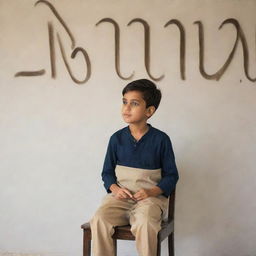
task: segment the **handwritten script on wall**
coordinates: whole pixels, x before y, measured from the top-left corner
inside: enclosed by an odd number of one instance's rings
[[[84,84],[90,79],[92,72],[91,61],[88,52],[82,47],[76,46],[76,41],[69,27],[53,5],[48,0],[40,0],[35,3],[35,6],[42,4],[46,5],[52,12],[66,32],[70,40],[70,45],[72,52],[70,58],[75,59],[78,53],[82,54],[84,61],[84,79],[80,80],[75,77],[69,64],[69,60],[66,53],[61,36],[55,29],[51,21],[48,22],[49,54],[51,68],[51,76],[54,80],[57,76],[56,71],[56,44],[56,40],[59,47],[64,64],[73,82],[77,84]],[[246,78],[251,82],[255,82],[256,78],[251,77],[249,73],[249,51],[246,38],[242,28],[238,20],[233,18],[228,18],[221,23],[219,30],[224,26],[231,25],[236,29],[236,39],[225,63],[214,74],[209,74],[205,69],[205,50],[204,29],[202,21],[195,21],[194,23],[198,28],[199,58],[199,69],[200,73],[205,79],[218,81],[223,75],[229,66],[234,57],[239,42],[241,42],[243,53],[243,67]],[[157,81],[163,80],[165,76],[164,74],[156,78],[152,73],[151,69],[150,46],[151,39],[150,34],[150,27],[147,21],[140,18],[134,18],[126,26],[130,26],[135,23],[138,23],[142,25],[144,30],[144,62],[146,71],[148,75],[152,80]],[[179,51],[180,55],[179,59],[180,71],[180,78],[185,81],[186,77],[186,33],[182,22],[176,19],[171,19],[164,24],[164,28],[174,25],[178,29],[180,36],[180,46]],[[114,30],[115,50],[115,70],[118,76],[119,77],[124,80],[129,80],[133,78],[134,72],[127,76],[122,75],[120,64],[120,28],[118,23],[112,18],[104,18],[96,23],[96,27],[104,23],[108,23],[112,25]],[[20,71],[15,74],[15,77],[30,76],[43,76],[46,72],[44,68],[40,70],[32,71]]]

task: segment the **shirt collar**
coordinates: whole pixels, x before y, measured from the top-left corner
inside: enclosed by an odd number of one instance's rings
[[[152,125],[148,123],[147,124],[148,128],[149,128],[147,132],[141,137],[139,141],[136,142],[140,142],[151,133],[152,129]],[[126,128],[127,132],[129,136],[132,140],[133,141],[136,139],[132,136],[129,126],[129,124]]]

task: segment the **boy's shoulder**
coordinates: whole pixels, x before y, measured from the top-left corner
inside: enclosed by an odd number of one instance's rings
[[[152,127],[153,132],[153,136],[151,137],[154,137],[157,142],[158,140],[158,143],[164,143],[171,144],[171,140],[168,134],[161,130],[154,127]]]
[[[127,125],[126,127],[124,127],[116,131],[111,135],[110,139],[115,139],[113,138],[119,137],[123,135],[128,133],[128,129],[129,129]]]
[[[153,130],[155,134],[156,134],[165,138],[168,137],[169,138],[168,134],[161,130],[157,128],[153,127],[152,128]]]

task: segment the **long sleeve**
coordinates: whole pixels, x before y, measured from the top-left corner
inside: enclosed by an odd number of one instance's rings
[[[162,178],[158,184],[156,185],[161,188],[164,192],[163,194],[167,197],[169,196],[175,187],[177,182],[179,178],[178,172],[175,161],[175,158],[171,142],[169,137],[166,134],[166,138],[162,141],[161,150],[161,160]]]
[[[107,149],[103,166],[102,174],[101,174],[103,182],[104,182],[104,186],[108,193],[110,193],[109,187],[113,184],[116,183],[117,178],[116,180],[115,170],[117,158],[116,155],[116,145],[114,136],[112,135],[110,138]]]

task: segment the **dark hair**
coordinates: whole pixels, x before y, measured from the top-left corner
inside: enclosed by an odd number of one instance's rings
[[[161,99],[161,92],[152,81],[145,79],[140,79],[131,82],[125,86],[122,92],[123,97],[124,95],[124,94],[130,91],[140,91],[142,94],[142,96],[146,103],[146,107],[153,106],[157,109],[160,103]]]

